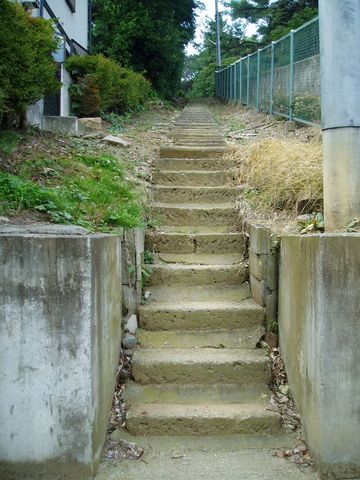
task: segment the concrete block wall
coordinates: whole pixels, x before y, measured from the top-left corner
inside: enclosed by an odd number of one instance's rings
[[[249,228],[250,241],[249,246],[249,272],[251,292],[255,302],[262,306],[266,309],[266,326],[269,327],[273,322],[277,322],[278,277],[279,245],[279,237],[271,231],[271,229],[265,226],[252,224]]]
[[[306,439],[322,479],[360,479],[360,294],[360,234],[295,235],[283,236],[281,242],[279,297],[279,314],[280,346],[287,372],[291,391],[302,418]]]
[[[121,342],[122,293],[121,238],[103,235],[75,235],[71,234],[0,233],[0,400],[0,479],[6,480],[43,478],[47,480],[92,478],[102,452],[112,401]]]

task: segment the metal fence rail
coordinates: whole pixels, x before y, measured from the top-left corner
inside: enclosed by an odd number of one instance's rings
[[[319,19],[316,17],[301,27],[292,31],[287,35],[252,54],[240,59],[229,66],[216,72],[215,77],[215,89],[217,98],[227,101],[240,103],[272,114],[283,116],[289,119],[312,125],[318,125],[321,119],[320,94],[320,58],[319,35]]]

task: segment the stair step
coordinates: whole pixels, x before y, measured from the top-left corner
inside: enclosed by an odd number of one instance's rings
[[[157,158],[154,162],[154,168],[167,171],[173,171],[208,170],[212,171],[217,170],[224,170],[226,171],[235,167],[235,163],[228,160],[226,160],[221,157],[215,158],[210,157],[208,158],[185,159],[171,158]]]
[[[157,285],[162,285],[169,286],[173,284],[192,285],[207,285],[220,284],[224,283],[228,285],[233,284],[241,284],[248,280],[248,268],[246,264],[240,263],[239,264],[225,265],[169,264],[155,264],[151,266],[151,275],[148,284],[152,286]]]
[[[147,234],[146,239],[146,246],[147,250],[154,252],[183,254],[207,254],[240,253],[244,252],[246,238],[244,234],[240,233],[223,233],[213,234],[210,228],[209,233],[187,234],[186,233],[154,232]]]
[[[209,385],[203,384],[181,384],[177,383],[171,384],[159,384],[139,385],[132,381],[127,384],[125,392],[125,401],[130,404],[143,403],[188,404],[228,404],[253,403],[257,405],[263,405],[267,404],[271,397],[271,393],[267,385],[252,385],[240,386],[236,384],[213,384]]]
[[[160,149],[160,157],[165,158],[199,158],[214,157],[223,155],[228,150],[226,146],[209,147],[177,146],[161,146]]]
[[[187,187],[181,186],[177,187],[171,186],[152,186],[151,193],[155,202],[186,203],[194,202],[201,203],[219,203],[236,201],[243,189],[239,187],[224,186],[222,187]]]
[[[159,263],[164,263],[168,264],[173,263],[180,263],[186,265],[196,264],[201,265],[230,265],[237,264],[241,263],[243,259],[243,253],[221,254],[200,254],[202,253],[184,254],[158,253],[154,255],[154,259]]]
[[[265,313],[264,309],[251,300],[241,302],[226,302],[222,301],[218,302],[213,301],[207,302],[183,302],[177,301],[176,303],[160,302],[149,302],[139,308],[141,327],[150,330],[204,330],[229,329],[230,331],[238,329],[256,327],[263,324]]]
[[[252,297],[248,283],[244,283],[237,285],[230,284],[228,285],[210,285],[206,284],[200,285],[195,285],[173,284],[169,286],[159,285],[148,287],[146,289],[150,294],[150,300],[164,302],[193,302],[226,301],[241,301]]]
[[[163,170],[161,171],[155,171],[152,176],[153,182],[154,184],[171,186],[220,186],[220,187],[230,183],[235,179],[235,172],[231,170],[226,171],[222,170],[207,171],[203,170],[195,171],[197,170],[181,171],[167,171]]]
[[[269,355],[262,349],[221,349],[207,348],[161,349],[140,349],[135,352],[132,363],[132,374],[135,381],[141,384],[166,383],[204,383],[208,384],[219,383],[235,383],[241,385],[256,385],[269,384],[271,379],[271,373]]]
[[[222,435],[278,433],[281,429],[282,423],[280,415],[272,411],[267,410],[264,406],[243,404],[211,405],[153,404],[140,404],[132,407],[128,413],[127,420],[127,430],[133,434],[167,435],[192,435],[196,436],[207,435]]]
[[[192,204],[185,203],[183,204],[159,203],[153,206],[154,213],[161,219],[162,223],[169,225],[230,225],[234,223],[235,215],[235,209],[230,203]]]
[[[252,328],[233,330],[217,330],[213,331],[209,330],[187,331],[182,330],[162,331],[139,330],[137,334],[139,343],[142,348],[220,348],[255,348],[260,339],[264,333],[264,327],[257,326]]]

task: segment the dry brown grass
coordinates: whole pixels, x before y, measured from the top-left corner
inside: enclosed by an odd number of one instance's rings
[[[323,194],[322,175],[322,157],[321,144],[318,140],[306,143],[295,140],[288,140],[270,138],[254,143],[232,148],[228,156],[237,161],[238,183],[245,186],[245,199],[250,203],[252,207],[261,211],[278,210],[295,211],[297,203],[301,200],[309,199],[308,209],[321,203]]]

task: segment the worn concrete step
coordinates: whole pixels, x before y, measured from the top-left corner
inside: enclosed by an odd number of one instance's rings
[[[242,262],[237,264],[226,265],[170,264],[156,264],[149,266],[151,274],[147,284],[152,286],[157,285],[162,285],[169,286],[173,284],[200,286],[198,285],[235,284],[241,284],[248,280],[248,266]]]
[[[207,435],[220,435],[279,433],[283,427],[280,415],[272,411],[267,410],[264,406],[244,404],[204,405],[160,404],[143,404],[133,406],[128,413],[126,429],[133,434],[168,435],[192,435],[196,436]]]
[[[211,385],[201,384],[160,384],[140,385],[133,382],[128,382],[125,392],[125,400],[128,404],[149,403],[159,404],[163,403],[174,404],[203,404],[207,405],[214,404],[252,403],[256,405],[262,405],[267,404],[271,397],[271,393],[267,385],[252,385],[240,386],[236,384],[215,384]]]
[[[203,170],[175,171],[167,171],[164,170],[160,171],[154,171],[152,175],[153,183],[158,185],[177,186],[199,186],[203,187],[210,186],[217,186],[222,187],[225,185],[232,184],[235,179],[235,171],[231,170],[226,171],[222,170],[207,171]]]
[[[164,302],[182,302],[186,301],[193,302],[224,301],[241,301],[252,297],[248,283],[243,283],[238,285],[228,284],[209,284],[194,285],[174,284],[170,286],[158,285],[145,288],[150,293],[150,300]]]
[[[187,136],[189,137],[180,136],[182,137],[175,137],[174,135],[173,140],[173,145],[180,146],[185,146],[208,147],[212,146],[213,147],[220,147],[226,145],[226,141],[218,139],[202,138],[204,139]]]
[[[192,226],[186,225],[162,225],[160,228],[162,233],[169,233],[194,234],[208,234],[210,230],[212,234],[217,234],[236,233],[236,229],[230,226],[210,226],[212,227],[201,225],[197,226],[191,225]]]
[[[154,263],[161,263],[172,264],[174,263],[188,265],[196,264],[201,265],[231,265],[238,264],[242,262],[244,257],[243,253],[225,253],[221,254],[197,253],[187,254],[158,253],[154,254]]]
[[[190,204],[186,203],[182,204],[178,203],[158,203],[153,205],[153,210],[155,214],[160,220],[161,224],[172,225],[221,225],[231,225],[235,222],[236,212],[234,206],[228,203],[214,203]]]
[[[152,197],[155,202],[188,203],[217,203],[234,202],[239,197],[243,190],[241,187],[232,186],[214,187],[189,187],[181,186],[177,187],[171,186],[153,186],[151,190]]]
[[[181,253],[189,254],[212,254],[235,253],[243,254],[246,242],[246,236],[242,233],[221,233],[215,234],[209,229],[208,233],[200,233],[194,234],[163,232],[152,232],[147,234],[146,239],[146,249],[152,252],[183,254]]]
[[[215,147],[210,147],[202,146],[204,147],[184,146],[161,146],[160,149],[160,157],[165,158],[198,158],[213,157],[220,156],[227,152],[227,147],[223,146]]]
[[[258,305],[252,300],[233,302],[220,301],[198,302],[192,302],[188,301],[184,302],[177,301],[176,303],[160,302],[149,302],[139,308],[141,328],[154,331],[161,330],[206,330],[227,329],[232,330],[262,326],[264,322],[265,312],[263,308]]]
[[[182,330],[164,331],[159,331],[139,330],[137,336],[141,347],[146,348],[238,348],[255,348],[264,333],[264,327],[260,326],[256,326],[251,328],[232,330],[205,330],[197,331],[192,330],[186,331]]]
[[[231,383],[241,385],[258,385],[269,384],[271,380],[271,369],[269,356],[265,350],[259,349],[222,349],[206,348],[166,349],[160,348],[158,349],[139,349],[135,351],[132,362],[132,374],[134,381],[140,384],[185,383],[202,383],[207,384],[222,383]]]
[[[158,170],[173,171],[185,171],[196,170],[194,171],[207,170],[214,171],[218,170],[227,171],[230,169],[234,169],[236,165],[235,162],[221,157],[215,158],[210,157],[206,158],[187,159],[169,158],[156,158],[153,164],[154,168]]]

